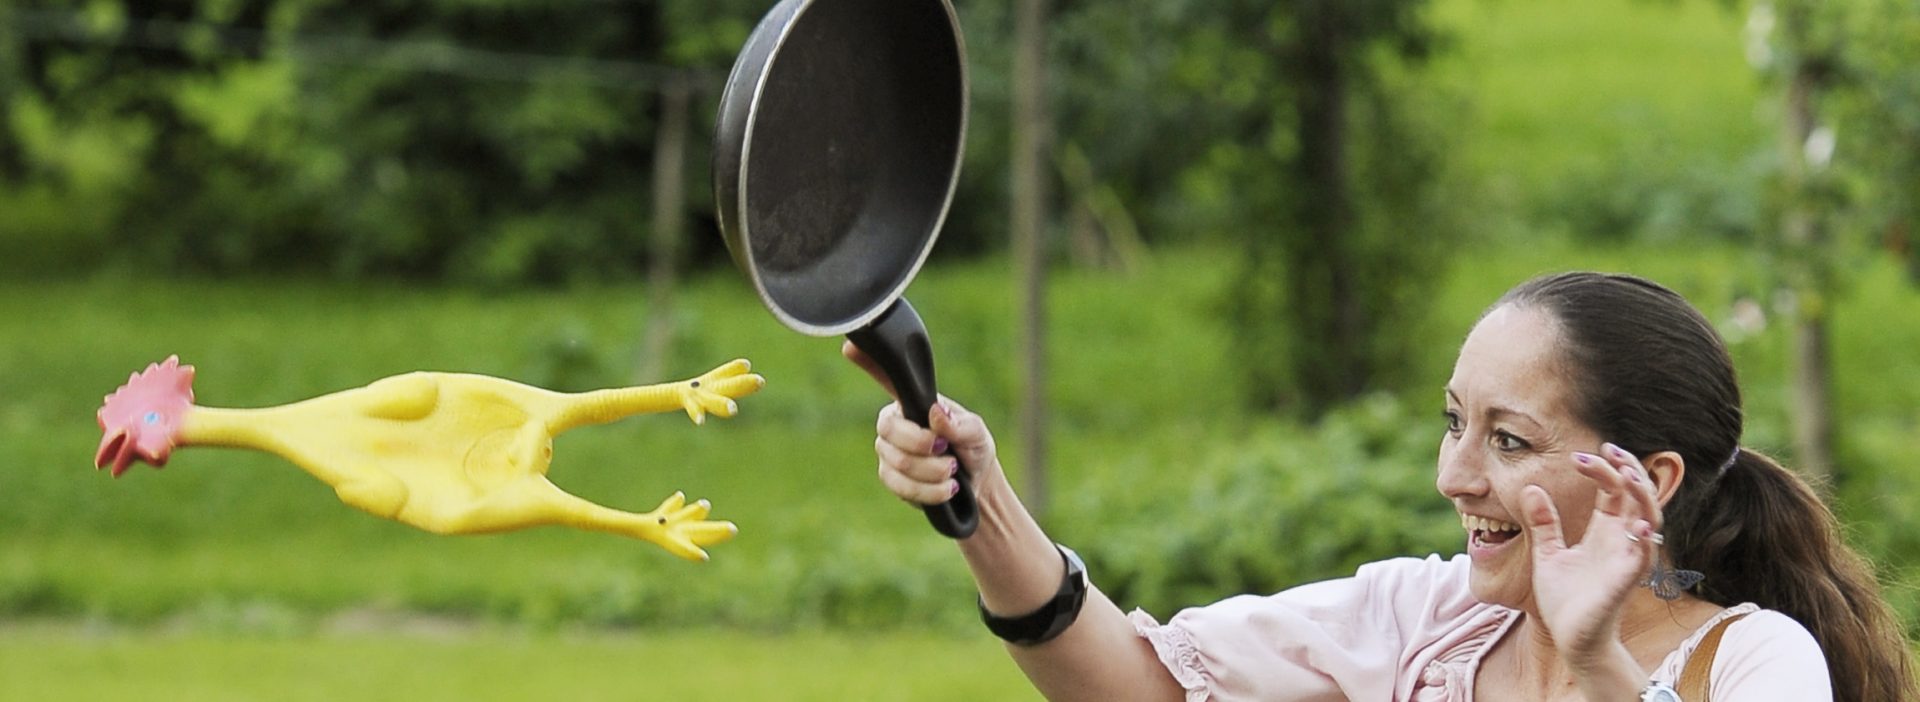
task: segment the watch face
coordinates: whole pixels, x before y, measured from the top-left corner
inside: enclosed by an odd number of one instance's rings
[[[1654,682],[1644,691],[1641,697],[1642,702],[1681,702],[1680,697],[1672,688],[1663,683]]]

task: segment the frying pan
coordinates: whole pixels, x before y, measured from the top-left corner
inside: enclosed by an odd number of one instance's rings
[[[934,244],[951,201],[960,168],[969,103],[964,44],[950,0],[782,0],[759,22],[736,59],[721,101],[715,135],[713,174],[719,225],[731,255],[773,315],[791,329],[814,336],[845,335],[884,370],[897,391],[904,416],[924,427],[937,396],[931,343],[922,320],[902,295]],[[936,531],[955,539],[970,536],[978,525],[978,508],[967,469],[958,471],[959,492],[946,503],[924,507]]]

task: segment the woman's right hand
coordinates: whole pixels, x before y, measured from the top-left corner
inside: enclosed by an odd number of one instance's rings
[[[921,427],[904,417],[897,401],[880,409],[876,424],[875,450],[879,460],[878,476],[883,485],[901,499],[917,505],[933,505],[945,503],[960,489],[955,476],[957,470],[967,470],[977,484],[984,478],[1001,476],[1001,469],[991,433],[982,418],[942,395],[928,413],[930,427]],[[843,345],[843,355],[865,370],[892,395],[898,397],[883,371],[853,344],[849,342]]]
[[[990,432],[982,418],[942,395],[928,413],[930,426],[923,428],[904,418],[897,401],[879,411],[875,443],[881,482],[898,497],[919,507],[945,502],[955,494],[954,470],[969,470],[980,507],[980,529],[970,537],[955,541],[979,589],[981,606],[991,612],[1010,613],[1031,612],[1049,603],[1059,590],[1066,572],[1061,552],[1022,505],[1007,483]],[[1044,696],[1052,700],[1184,699],[1184,691],[1122,612],[1096,588],[1091,588],[1076,621],[1053,641],[1035,646],[1009,646],[1008,651]],[[898,399],[888,379],[873,361],[848,342],[842,354],[861,367]]]

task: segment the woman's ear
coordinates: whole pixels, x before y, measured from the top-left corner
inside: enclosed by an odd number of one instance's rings
[[[1657,503],[1663,508],[1677,491],[1687,470],[1684,460],[1678,453],[1671,451],[1663,451],[1643,458],[1641,464],[1647,470],[1654,487],[1654,492]]]

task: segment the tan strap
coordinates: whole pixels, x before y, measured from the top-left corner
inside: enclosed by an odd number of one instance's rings
[[[1710,673],[1717,651],[1727,628],[1733,623],[1745,617],[1744,613],[1723,619],[1706,633],[1687,660],[1679,679],[1677,691],[1682,702],[1710,702]]]

